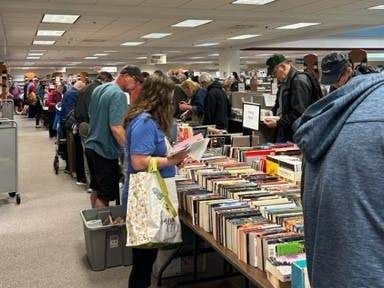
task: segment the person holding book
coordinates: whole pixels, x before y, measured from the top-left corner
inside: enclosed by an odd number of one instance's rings
[[[384,102],[384,76],[379,73],[355,76],[345,84],[309,107],[294,124],[296,131],[293,138],[302,151],[303,159],[302,199],[305,228],[305,245],[310,283],[312,288],[345,287],[383,287],[384,254],[380,252],[384,247],[384,199],[383,195],[384,179],[382,172],[384,168],[384,116],[382,109]],[[333,69],[336,73],[326,72],[337,82],[342,69]]]
[[[268,74],[276,78],[279,84],[275,105],[272,109],[273,115],[278,117],[266,117],[263,122],[268,128],[276,129],[274,142],[278,143],[283,143],[288,141],[292,142],[293,131],[292,126],[295,120],[299,118],[305,109],[321,97],[321,91],[316,91],[309,74],[301,73],[281,54],[274,54],[265,62],[268,67]],[[318,82],[316,86],[320,87]]]
[[[128,188],[131,174],[147,170],[151,157],[156,157],[158,167],[163,178],[167,178],[174,177],[176,172],[176,165],[183,161],[188,155],[188,151],[184,150],[171,156],[167,156],[168,152],[170,132],[173,121],[173,110],[172,101],[175,85],[173,81],[166,76],[153,74],[145,80],[136,100],[130,107],[124,119],[124,127],[126,128],[125,147],[125,163],[127,163],[126,174],[126,178],[122,195],[122,203],[126,212],[127,208],[127,201],[129,194]],[[152,266],[156,258],[158,249],[143,249],[132,247],[132,253],[133,263],[129,281],[129,288],[140,288],[149,287],[151,280]]]

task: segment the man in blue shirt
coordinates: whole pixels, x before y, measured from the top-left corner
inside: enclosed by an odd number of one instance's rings
[[[142,74],[139,68],[135,66],[127,65],[120,72],[114,82],[106,83],[99,86],[93,91],[89,107],[89,115],[90,119],[88,136],[86,142],[86,152],[91,178],[90,188],[92,189],[91,196],[91,204],[93,208],[109,206],[109,201],[115,201],[119,194],[119,169],[118,160],[123,151],[125,139],[125,130],[122,124],[127,108],[127,95],[123,92],[128,92],[136,87],[139,83],[143,82]]]

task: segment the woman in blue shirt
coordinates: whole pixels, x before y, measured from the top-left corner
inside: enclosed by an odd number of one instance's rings
[[[168,139],[173,120],[173,111],[172,100],[175,86],[173,81],[166,76],[153,74],[144,81],[143,86],[136,100],[130,107],[125,118],[124,125],[126,129],[125,154],[125,160],[127,164],[126,179],[123,191],[122,200],[125,210],[127,209],[128,189],[131,174],[147,170],[151,157],[156,157],[158,167],[163,178],[174,177],[176,172],[176,165],[184,160],[187,156],[187,152],[184,151],[170,157],[167,156]],[[145,288],[150,286],[152,267],[157,255],[157,249],[148,249],[132,248],[133,263],[129,281],[129,288]]]

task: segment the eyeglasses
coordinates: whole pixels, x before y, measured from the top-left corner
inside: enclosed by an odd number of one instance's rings
[[[280,67],[282,67],[281,63],[277,65],[272,71],[272,76],[275,77],[276,77],[277,72]]]
[[[136,83],[137,81],[136,77],[129,74],[125,74],[125,76],[129,76],[131,78],[135,80]]]

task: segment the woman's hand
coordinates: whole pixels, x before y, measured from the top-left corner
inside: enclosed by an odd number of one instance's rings
[[[179,104],[179,109],[182,111],[192,110],[192,106],[189,104],[188,104],[184,101],[180,101]]]
[[[174,163],[173,165],[176,165],[182,162],[187,158],[190,151],[189,148],[188,150],[184,150],[177,153],[170,157],[167,158],[171,160],[170,161]]]

